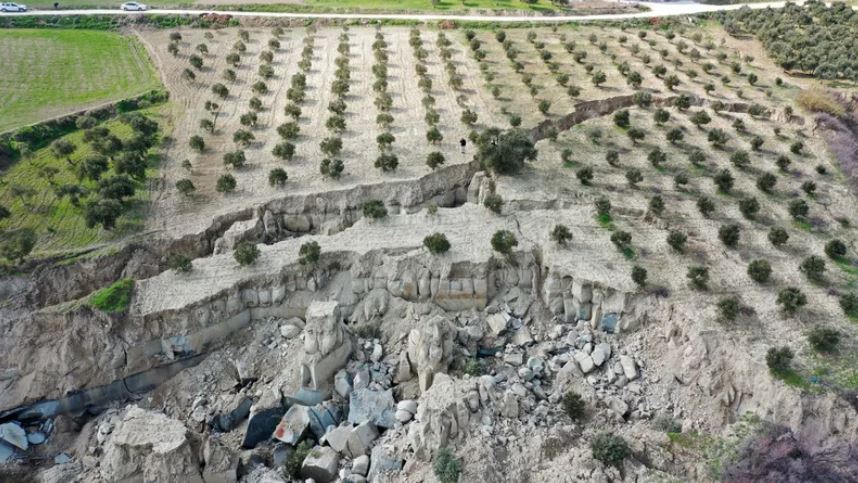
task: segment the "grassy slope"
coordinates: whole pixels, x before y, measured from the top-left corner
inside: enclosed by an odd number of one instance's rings
[[[134,206],[130,212],[119,219],[114,231],[106,231],[99,228],[87,228],[83,218],[83,208],[73,206],[68,198],[56,198],[54,188],[42,174],[44,166],[52,166],[60,170],[53,180],[55,186],[79,183],[66,160],[56,160],[47,147],[35,152],[31,158],[22,160],[3,173],[0,189],[0,204],[10,209],[13,214],[10,218],[0,223],[0,229],[15,229],[27,227],[35,229],[39,238],[35,252],[42,253],[78,249],[133,233],[142,228],[145,206],[149,193],[145,184],[138,186],[138,191],[132,202]],[[77,150],[71,157],[72,161],[79,161],[92,152],[90,147],[82,141],[83,131],[78,131],[63,137],[77,145]],[[129,138],[131,129],[117,120],[112,120],[103,124],[121,139]],[[154,118],[163,129],[168,128],[165,107],[161,106],[140,112]],[[24,200],[12,196],[10,187],[20,185],[33,189],[35,194],[25,205]],[[146,177],[151,178],[157,173],[157,157],[153,154],[150,161],[150,171]],[[89,189],[96,185],[93,181],[80,183]]]
[[[4,67],[0,71],[0,132],[5,131],[85,106],[132,96],[157,87],[159,83],[154,68],[149,61],[144,49],[133,38],[109,32],[74,30],[9,29],[0,31],[0,65]]]

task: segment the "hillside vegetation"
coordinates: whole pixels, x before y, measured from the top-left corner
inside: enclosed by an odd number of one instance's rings
[[[720,16],[727,32],[733,33],[756,34],[774,60],[785,69],[805,72],[824,79],[843,79],[858,80],[858,59],[855,55],[855,40],[858,35],[858,13],[845,3],[836,3],[830,6],[816,0],[807,2],[803,7],[790,3],[781,9],[752,10],[746,7],[736,11],[722,12]]]

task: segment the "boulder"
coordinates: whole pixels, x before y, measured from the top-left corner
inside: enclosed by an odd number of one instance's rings
[[[638,375],[637,367],[635,361],[631,357],[623,355],[619,358],[622,369],[625,376],[629,381],[636,379]]]
[[[360,424],[366,422],[370,422],[380,427],[387,428],[392,428],[395,424],[395,404],[392,389],[384,391],[376,391],[368,389],[356,389],[351,394],[348,421],[356,424]]]
[[[595,365],[601,367],[604,362],[610,358],[611,354],[611,347],[609,343],[602,342],[595,347],[592,352],[591,356],[593,361]]]
[[[406,411],[412,414],[416,414],[417,412],[418,404],[416,400],[402,400],[397,403],[397,409]]]
[[[375,425],[370,422],[365,422],[355,427],[349,435],[347,444],[348,452],[351,457],[355,457],[367,454],[369,452],[371,445],[378,437],[379,433]]]
[[[332,429],[325,434],[324,439],[330,447],[339,453],[343,453],[347,450],[348,444],[348,439],[353,429],[351,425],[344,425]]]
[[[232,483],[236,482],[238,477],[237,472],[239,461],[238,454],[223,444],[216,438],[210,437],[206,439],[203,448],[203,459],[205,463],[202,475],[205,483]]]
[[[375,481],[383,475],[396,473],[402,470],[403,466],[403,460],[395,456],[391,450],[380,444],[373,447],[370,458],[370,467],[367,476],[368,481]]]
[[[526,327],[522,327],[517,331],[515,332],[512,338],[511,343],[517,346],[527,346],[533,343],[534,340],[528,328]]]
[[[12,422],[1,424],[0,427],[0,438],[7,443],[22,450],[26,450],[28,447],[28,439],[25,431],[19,424]]]
[[[329,483],[335,481],[338,476],[339,455],[331,447],[315,447],[309,453],[302,463],[300,474],[302,478],[308,479],[312,478],[316,483]]]
[[[573,356],[578,365],[583,373],[587,374],[592,371],[595,367],[594,361],[591,356],[582,351],[578,351]]]
[[[370,461],[368,455],[361,455],[354,459],[352,463],[352,473],[357,474],[362,476],[366,476],[369,469],[369,465]]]
[[[501,413],[504,417],[511,418],[518,418],[519,412],[519,408],[518,397],[511,392],[504,393],[501,409]]]
[[[408,422],[413,418],[413,414],[405,410],[397,409],[395,413],[395,417],[397,421],[404,424]]]
[[[244,438],[241,447],[249,449],[255,448],[258,444],[271,438],[272,434],[281,420],[285,412],[283,407],[279,406],[271,408],[263,409],[254,413],[250,416]]]
[[[282,336],[287,339],[291,339],[300,335],[302,329],[294,325],[289,324],[285,324],[280,327],[280,332]]]
[[[104,445],[100,468],[102,478],[108,481],[157,481],[161,483],[204,483],[199,471],[200,464],[186,428],[178,421],[170,418],[163,414],[131,406],[116,418],[115,429],[108,435]]]
[[[284,415],[273,433],[273,437],[288,444],[296,445],[306,436],[310,423],[310,410],[307,406],[293,405]]]
[[[494,314],[489,315],[486,320],[489,328],[490,333],[495,336],[499,336],[502,332],[506,330],[509,317],[506,313],[499,312]]]
[[[606,403],[611,410],[621,417],[625,417],[629,410],[629,405],[620,398],[611,396],[606,401]]]
[[[352,390],[352,386],[351,379],[348,373],[344,370],[340,370],[335,376],[334,381],[334,388],[337,393],[342,397],[347,399],[350,395]]]

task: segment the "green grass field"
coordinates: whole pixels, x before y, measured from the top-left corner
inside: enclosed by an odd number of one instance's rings
[[[38,241],[34,250],[35,255],[59,253],[87,247],[124,237],[142,229],[149,192],[145,182],[138,184],[136,196],[130,200],[132,208],[118,220],[116,228],[111,231],[86,226],[83,215],[85,209],[73,205],[68,197],[59,198],[55,194],[55,187],[70,184],[79,184],[90,191],[97,184],[92,181],[79,182],[67,160],[53,157],[49,146],[32,153],[31,157],[20,160],[6,171],[0,179],[0,204],[11,210],[11,217],[0,222],[0,230],[13,230],[23,228],[33,228],[38,235]],[[77,149],[71,156],[71,161],[76,163],[93,153],[91,147],[82,141],[84,131],[77,131],[62,137],[76,145]],[[130,127],[114,119],[102,124],[121,139],[128,139],[132,133]],[[163,130],[168,128],[165,106],[158,106],[140,112],[157,121]],[[158,160],[154,152],[157,147],[151,153],[147,178],[156,177]],[[56,169],[56,173],[50,180],[46,173],[48,167]],[[30,195],[15,195],[27,190]]]
[[[43,29],[0,29],[0,133],[87,106],[133,96],[160,86],[159,80],[144,48],[134,38],[110,32]]]

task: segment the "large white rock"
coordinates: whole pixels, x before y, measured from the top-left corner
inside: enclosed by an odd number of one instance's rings
[[[131,406],[116,419],[115,428],[106,440],[103,447],[104,451],[100,467],[103,478],[108,481],[157,481],[161,483],[202,483],[197,455],[192,446],[187,429],[178,421],[170,418],[163,414]]]
[[[625,377],[630,381],[636,379],[638,375],[637,367],[635,361],[631,357],[623,355],[619,358]]]
[[[329,447],[315,447],[309,453],[302,464],[300,473],[301,477],[307,479],[311,478],[318,483],[328,483],[336,480],[339,461],[339,456],[336,451]]]
[[[611,347],[609,343],[602,342],[596,346],[591,355],[592,358],[595,365],[600,367],[604,362],[610,358],[611,354]]]
[[[574,358],[583,373],[587,374],[592,371],[595,367],[594,361],[592,357],[588,354],[582,351],[575,352]]]

